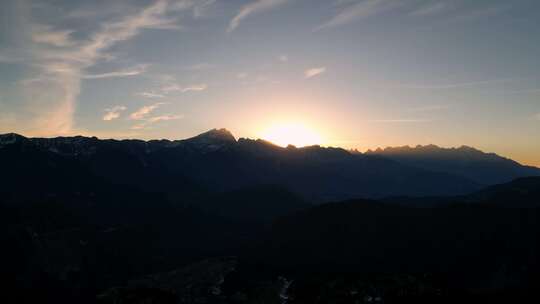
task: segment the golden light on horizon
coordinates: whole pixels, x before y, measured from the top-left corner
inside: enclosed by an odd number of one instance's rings
[[[297,147],[301,147],[315,145],[321,145],[323,142],[323,138],[318,132],[306,125],[301,123],[278,123],[272,125],[263,131],[261,133],[261,138],[280,146],[285,147],[288,145],[293,145]]]

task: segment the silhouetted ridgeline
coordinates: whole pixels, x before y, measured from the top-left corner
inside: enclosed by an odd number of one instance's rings
[[[0,135],[0,232],[3,303],[392,303],[520,303],[538,300],[536,288],[540,282],[540,177],[524,177],[505,184],[482,187],[458,172],[445,173],[437,168],[417,168],[412,164],[378,155],[355,155],[341,149],[316,147],[282,148],[260,140],[236,139],[224,129],[208,132],[187,140],[175,141],[102,140],[84,137],[30,139],[14,134]]]
[[[38,138],[29,139],[15,134],[0,135],[0,154],[4,169],[3,184],[14,188],[30,183],[52,193],[57,186],[63,191],[68,188],[79,191],[86,186],[94,189],[96,184],[104,183],[135,186],[143,190],[170,193],[206,191],[226,191],[262,185],[280,185],[296,193],[308,201],[320,202],[361,197],[366,198],[377,198],[391,196],[424,196],[465,194],[479,189],[484,185],[507,181],[522,176],[540,174],[537,168],[524,167],[514,162],[489,154],[485,158],[480,151],[472,152],[474,163],[469,155],[459,149],[454,153],[445,151],[446,158],[439,157],[439,162],[429,153],[423,158],[416,156],[415,161],[406,161],[391,154],[382,156],[367,154],[352,154],[340,148],[324,148],[316,146],[301,148],[282,148],[262,140],[236,139],[226,129],[210,131],[189,139],[176,141],[160,140],[149,141],[131,140],[100,140],[94,137]],[[482,174],[493,178],[478,178],[474,175]]]
[[[443,148],[433,145],[426,146],[406,147],[398,147],[382,149],[366,152],[367,155],[376,155],[397,161],[403,164],[417,167],[436,172],[446,172],[465,177],[478,183],[486,185],[508,182],[516,178],[526,176],[540,176],[540,169],[535,167],[528,166],[524,166],[510,159],[502,157],[493,153],[485,153],[474,148],[466,146],[462,146],[458,148]]]

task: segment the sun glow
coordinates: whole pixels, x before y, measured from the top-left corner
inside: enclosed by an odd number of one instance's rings
[[[277,145],[285,147],[288,145],[293,145],[299,147],[314,145],[318,145],[323,142],[322,137],[312,129],[300,123],[284,123],[273,125],[262,132],[261,137]]]

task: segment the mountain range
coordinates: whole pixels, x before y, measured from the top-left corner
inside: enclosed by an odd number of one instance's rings
[[[137,187],[144,190],[165,193],[172,196],[192,197],[200,193],[232,191],[248,187],[275,185],[288,189],[306,201],[319,203],[327,201],[357,198],[378,198],[396,196],[440,196],[468,194],[485,186],[509,181],[518,177],[540,175],[540,169],[525,166],[494,154],[487,154],[471,148],[443,149],[434,146],[411,148],[399,148],[371,151],[364,154],[350,152],[340,148],[327,148],[318,146],[282,148],[264,140],[237,139],[227,129],[214,129],[189,139],[172,141],[166,140],[101,140],[93,137],[28,138],[15,134],[0,135],[0,162],[4,172],[0,181],[9,189],[17,189],[32,183],[35,193],[54,195],[56,190],[78,192],[117,185]]]
[[[445,172],[464,177],[477,183],[487,185],[505,183],[517,178],[527,176],[536,176],[540,175],[540,169],[535,167],[522,165],[515,161],[498,155],[494,153],[486,153],[472,147],[467,146],[463,146],[456,148],[442,148],[435,145],[418,146],[414,147],[405,146],[403,147],[389,147],[384,149],[368,150],[365,155],[374,155],[381,156],[408,165],[436,172]]]

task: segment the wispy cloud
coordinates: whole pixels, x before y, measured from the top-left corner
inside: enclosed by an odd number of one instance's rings
[[[534,116],[535,119],[540,121],[540,113],[538,113],[535,115]]]
[[[159,102],[161,103],[156,103],[151,105],[147,105],[140,108],[136,111],[130,114],[130,119],[135,120],[142,120],[146,118],[146,116],[165,103]]]
[[[121,113],[127,109],[125,106],[117,106],[107,109],[105,109],[105,113],[106,112],[102,119],[105,121],[111,121],[120,117]]]
[[[367,122],[376,123],[422,123],[431,122],[434,120],[428,119],[382,119],[378,120],[370,120]]]
[[[69,30],[54,30],[51,26],[47,25],[34,25],[31,30],[31,37],[33,42],[46,44],[58,47],[62,47],[71,46],[76,43],[71,39],[71,34],[75,31]]]
[[[200,71],[214,69],[216,66],[210,63],[198,63],[200,64],[196,64],[185,67],[184,69],[188,71]]]
[[[184,93],[195,91],[203,91],[207,89],[208,87],[208,85],[204,84],[196,84],[198,85],[193,85],[185,87],[181,89],[181,92]]]
[[[462,88],[471,87],[484,86],[505,83],[514,82],[514,79],[491,79],[493,80],[488,80],[465,82],[448,83],[440,84],[407,84],[394,86],[397,88],[410,89],[418,89],[420,90],[425,89],[430,90],[447,89]]]
[[[87,79],[99,79],[108,78],[127,77],[134,76],[142,74],[146,71],[148,65],[144,64],[140,64],[132,68],[111,72],[99,74],[84,75],[82,78]]]
[[[374,15],[394,8],[403,4],[407,1],[399,0],[401,1],[389,0],[365,0],[363,1],[353,3],[341,8],[340,12],[326,22],[314,29],[315,31],[319,31],[325,29],[344,25],[360,19],[366,18]]]
[[[196,91],[204,91],[208,88],[208,84],[197,84],[186,86],[182,86],[175,84],[171,84],[173,85],[167,85],[161,88],[162,93],[179,92],[184,93]]]
[[[426,112],[441,111],[449,109],[451,107],[448,105],[425,105],[427,106],[423,106],[409,109],[409,112]]]
[[[312,68],[305,71],[304,74],[305,78],[308,79],[322,74],[326,72],[326,68],[324,67],[315,67],[317,68]]]
[[[248,77],[248,73],[244,72],[240,72],[242,73],[239,73],[235,76],[239,79],[246,79]]]
[[[200,0],[194,5],[193,10],[193,16],[196,18],[202,18],[207,16],[210,10],[217,1],[218,0]]]
[[[227,32],[231,32],[235,30],[239,25],[241,21],[251,15],[275,8],[288,2],[288,0],[258,0],[243,6],[230,22],[228,27]]]
[[[286,55],[280,55],[278,58],[279,61],[284,63],[289,61],[289,57]]]
[[[146,119],[142,122],[131,127],[131,129],[136,130],[140,130],[144,129],[153,124],[158,122],[174,120],[182,119],[184,115],[172,115],[168,114],[170,115],[165,115],[153,117]]]
[[[145,97],[148,98],[164,98],[165,96],[165,95],[153,92],[141,92],[134,95]]]
[[[182,91],[183,89],[180,85],[176,84],[169,84],[164,86],[159,90],[165,94],[167,94],[171,92],[175,92]]]
[[[450,7],[450,3],[440,0],[442,1],[431,2],[433,3],[428,3],[425,5],[419,7],[411,12],[410,13],[409,15],[414,16],[429,16],[436,15],[446,10]]]
[[[35,120],[30,133],[47,135],[68,134],[72,132],[73,124],[73,115],[80,90],[81,80],[85,75],[84,71],[101,60],[108,57],[107,50],[118,43],[131,39],[139,34],[142,29],[179,29],[178,19],[170,16],[170,12],[192,9],[195,4],[194,0],[181,0],[177,1],[163,0],[158,0],[151,5],[141,10],[137,13],[116,19],[117,21],[102,23],[99,30],[89,35],[89,39],[73,41],[72,29],[55,29],[48,25],[40,25],[32,27],[30,34],[36,33],[36,28],[40,35],[31,35],[34,43],[32,65],[37,68],[38,81],[31,82],[25,90],[26,98],[39,105],[47,105],[44,107],[33,107]],[[96,78],[125,76],[130,73],[111,73],[100,75],[92,75]]]

